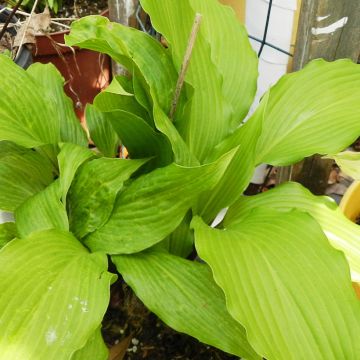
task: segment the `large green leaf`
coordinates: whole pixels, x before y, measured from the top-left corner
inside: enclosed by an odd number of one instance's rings
[[[185,89],[189,99],[192,95],[191,102],[187,103],[186,115],[178,119],[178,126],[190,149],[199,160],[203,161],[211,152],[214,146],[218,143],[235,128],[246,114],[251,104],[256,89],[257,69],[257,61],[256,56],[249,43],[246,32],[242,26],[237,20],[233,11],[222,5],[216,0],[175,1],[167,0],[162,1],[142,0],[142,5],[151,18],[153,26],[166,38],[169,43],[175,65],[180,70],[196,12],[203,15],[199,31],[192,54],[186,80],[190,86]],[[225,30],[227,36],[222,36]]]
[[[344,252],[350,266],[353,280],[360,281],[360,228],[345,217],[342,212],[331,198],[324,196],[315,196],[308,190],[297,183],[285,183],[269,191],[252,197],[243,196],[232,206],[229,209],[225,217],[224,222],[224,226],[236,226],[239,222],[239,227],[244,218],[252,211],[257,208],[263,207],[286,212],[294,208],[301,211],[309,213],[319,224],[328,238],[331,244],[336,248]]]
[[[62,201],[66,206],[66,197],[77,170],[83,163],[92,158],[96,157],[96,154],[87,148],[81,147],[81,146],[69,143],[66,143],[61,145],[61,150],[58,156],[58,160],[60,173],[60,177],[61,197]]]
[[[59,180],[56,180],[45,189],[28,199],[16,209],[15,213],[16,225],[19,237],[25,237],[29,235],[33,232],[51,229],[65,230],[65,231],[69,230],[69,223],[66,210],[64,204],[60,201],[61,195]]]
[[[107,272],[107,259],[105,255],[99,253],[91,254],[69,233],[51,230],[37,233],[25,239],[11,241],[0,251],[0,289],[1,293],[0,304],[0,320],[1,324],[0,349],[0,359],[37,360],[68,360],[75,351],[83,347],[89,338],[99,326],[108,304],[109,298],[109,287],[112,275]]]
[[[106,120],[103,113],[98,110],[94,105],[87,104],[86,109],[86,122],[89,132],[91,138],[98,149],[104,156],[109,157],[115,157],[118,155],[118,151],[120,143],[119,137],[111,125],[111,123]]]
[[[160,252],[145,252],[134,255],[113,256],[112,259],[124,279],[133,289],[137,295],[151,311],[158,315],[162,320],[177,331],[184,332],[195,337],[204,343],[212,345],[224,351],[249,359],[261,359],[247,342],[245,329],[228,314],[225,304],[225,299],[221,290],[215,283],[212,277],[211,271],[205,264],[189,261],[175,256]]]
[[[46,64],[35,63],[27,69],[27,73],[32,77],[34,83],[38,84],[42,88],[47,90],[42,95],[46,102],[56,109],[57,113],[57,118],[60,125],[60,137],[62,142],[69,142],[84,146],[87,146],[88,142],[86,134],[74,112],[73,103],[71,99],[64,94],[64,79],[54,65],[50,63]]]
[[[327,154],[341,151],[354,141],[360,134],[360,123],[357,118],[360,111],[360,67],[349,60],[340,60],[333,62],[327,62],[321,59],[317,59],[308,64],[305,68],[297,72],[282,77],[277,84],[270,89],[265,110],[259,108],[248,121],[255,121],[262,124],[262,132],[257,144],[256,163],[267,163],[275,165],[288,165],[314,153]]]
[[[11,222],[8,222],[0,224],[0,249],[10,241],[14,239],[17,236],[15,223]]]
[[[294,359],[358,359],[360,354],[359,338],[360,334],[360,304],[351,285],[348,265],[342,253],[331,247],[316,221],[307,214],[295,210],[287,213],[274,210],[255,210],[237,226],[221,230],[210,228],[197,217],[194,222],[196,246],[201,257],[211,266],[216,281],[225,292],[229,313],[245,327],[250,343],[258,353],[269,360]]]
[[[183,165],[193,165],[196,161],[178,132],[167,116],[178,76],[168,52],[161,44],[147,34],[115,23],[110,23],[105,17],[91,16],[73,23],[70,35],[66,37],[66,43],[71,46],[75,45],[106,53],[123,65],[138,78],[136,82],[136,88],[140,90],[142,95],[146,94],[148,102],[153,106],[153,118],[157,129],[167,136],[173,148],[176,162]]]
[[[10,143],[1,141],[0,144],[0,209],[9,211],[13,211],[28,198],[32,196],[43,189],[53,181],[53,168],[50,162],[38,153],[32,150],[23,148]]]
[[[334,160],[344,173],[350,176],[356,180],[360,180],[360,152],[346,151],[333,155],[327,155],[326,158],[330,158]]]
[[[109,356],[109,351],[104,342],[101,332],[101,328],[100,326],[88,340],[85,346],[81,349],[75,352],[71,359],[72,360],[91,360],[89,359],[98,360],[107,360]]]
[[[109,220],[104,226],[85,238],[85,244],[94,251],[100,250],[110,254],[120,254],[137,252],[147,248],[161,241],[179,226],[186,213],[196,201],[200,193],[210,189],[218,182],[232,157],[233,151],[216,162],[202,166],[187,168],[172,164],[166,167],[157,169],[150,173],[136,179],[123,191],[119,195],[116,201],[113,212]]]
[[[60,125],[56,107],[54,103],[49,103],[45,95],[45,89],[33,80],[32,76],[18,66],[9,58],[0,55],[0,66],[2,73],[0,108],[0,140],[10,140],[26,147],[33,147],[51,143],[58,143],[60,140]],[[21,100],[18,100],[15,95],[20,96],[21,93]]]
[[[104,158],[101,158],[90,161],[82,166],[76,176],[69,192],[68,199],[68,205],[71,231],[79,238],[81,238],[104,225],[107,221],[112,211],[117,193],[121,190],[124,181],[128,180],[135,171],[147,161],[145,160],[131,160]]]

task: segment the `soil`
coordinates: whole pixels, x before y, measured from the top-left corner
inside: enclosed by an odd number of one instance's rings
[[[187,335],[175,331],[167,326],[154,314],[149,312],[128,286],[120,279],[111,287],[111,298],[110,305],[103,321],[103,336],[105,341],[109,347],[117,347],[117,351],[123,351],[124,357],[121,356],[116,359],[131,360],[141,360],[145,359],[156,360],[222,360],[239,359],[237,357],[227,354],[210,346],[206,345]]]
[[[108,6],[107,0],[64,0],[62,8],[58,12],[57,14],[52,14],[52,17],[63,18],[83,17],[88,15],[92,15],[99,14],[109,7]]]

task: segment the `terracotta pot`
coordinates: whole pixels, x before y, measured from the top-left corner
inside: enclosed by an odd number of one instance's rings
[[[110,59],[107,55],[101,54],[97,52],[75,48],[74,51],[70,48],[62,45],[64,44],[64,37],[69,31],[53,33],[47,35],[42,35],[36,36],[36,47],[34,50],[34,62],[46,63],[50,63],[54,64],[66,80],[65,91],[73,100],[76,112],[80,120],[84,121],[84,115],[85,105],[92,102],[94,98],[102,89],[108,85],[111,77],[111,72],[110,68],[111,64]],[[108,16],[108,10],[101,15]]]

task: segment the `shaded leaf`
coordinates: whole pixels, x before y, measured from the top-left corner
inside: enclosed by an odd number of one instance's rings
[[[259,354],[269,360],[314,358],[319,359],[357,359],[360,355],[358,340],[360,333],[360,303],[357,299],[351,284],[348,265],[343,254],[331,247],[316,221],[307,214],[298,211],[284,212],[263,209],[255,210],[242,221],[241,226],[221,230],[209,228],[199,217],[194,222],[196,244],[199,254],[212,268],[216,282],[224,290],[230,314],[244,326],[247,332],[249,342]]]
[[[120,143],[119,137],[111,125],[111,123],[106,120],[103,113],[98,110],[95,106],[88,104],[86,106],[86,122],[91,138],[96,146],[103,155],[107,157],[116,157],[118,154],[118,150]]]
[[[0,224],[0,249],[17,236],[15,223],[11,222],[8,222]]]
[[[53,168],[50,162],[38,153],[32,150],[18,147],[14,144],[10,145],[0,141],[0,209],[9,211],[13,211],[27,199],[45,188],[53,179]]]
[[[111,214],[117,193],[122,189],[124,181],[128,180],[135,171],[147,161],[145,160],[129,160],[119,159],[101,158],[90,161],[83,165],[76,176],[70,190],[68,197],[68,202],[70,225],[72,231],[79,239],[104,225]]]
[[[178,227],[186,213],[196,201],[200,193],[210,189],[218,182],[232,157],[234,152],[228,154],[215,163],[198,167],[187,168],[172,164],[166,167],[157,169],[134,180],[117,198],[112,215],[104,226],[85,238],[85,244],[94,251],[100,250],[110,254],[131,253],[143,250],[161,241]]]
[[[14,240],[0,251],[0,290],[2,295],[0,299],[1,314],[0,359],[12,359],[67,360],[77,350],[83,347],[89,338],[98,327],[106,310],[109,299],[109,287],[112,275],[107,272],[107,257],[101,253],[91,254],[69,233],[51,230],[34,234],[26,239]]]
[[[157,315],[167,324],[177,331],[186,333],[205,343],[216,347],[227,352],[250,359],[261,359],[247,342],[245,329],[228,314],[225,304],[225,299],[221,290],[215,283],[212,277],[211,271],[206,265],[179,258],[179,257],[160,252],[146,252],[135,255],[112,256],[112,259],[122,276],[148,308]]]
[[[167,136],[172,146],[176,162],[183,165],[192,165],[197,162],[173,124],[167,116],[178,76],[168,52],[160,43],[147,34],[116,23],[110,23],[105,17],[91,16],[73,23],[71,33],[66,38],[66,43],[72,46],[74,45],[106,53],[129,70],[135,76],[139,78],[135,87],[141,91],[141,96],[146,94],[148,102],[153,106],[152,114],[157,129]]]
[[[61,150],[58,156],[58,159],[60,174],[59,180],[60,178],[61,196],[62,201],[66,206],[66,197],[77,170],[84,162],[92,158],[96,157],[96,154],[87,148],[82,147],[74,144],[69,143],[65,143],[61,145]]]

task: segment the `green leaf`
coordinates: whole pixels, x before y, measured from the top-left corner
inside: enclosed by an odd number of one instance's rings
[[[107,112],[120,110],[128,112],[133,114],[143,119],[152,127],[154,127],[153,119],[150,119],[148,112],[148,110],[138,103],[135,97],[134,92],[132,85],[132,79],[127,78],[123,76],[119,76],[114,78],[110,85],[106,89],[96,96],[94,100],[94,104],[97,108],[103,112]]]
[[[1,141],[0,146],[0,210],[13,211],[27,199],[45,188],[53,179],[53,168],[50,162],[38,153],[32,150],[23,148],[10,143]]]
[[[333,62],[327,62],[321,59],[317,59],[308,64],[305,68],[295,73],[289,74],[281,78],[269,91],[266,109],[258,109],[249,120],[262,124],[262,133],[258,141],[256,153],[256,163],[268,163],[274,165],[288,165],[315,153],[323,154],[336,153],[343,150],[357,138],[360,132],[360,123],[357,118],[360,111],[360,67],[349,60],[340,60]]]
[[[116,61],[123,65],[135,76],[139,78],[135,85],[141,92],[141,97],[146,93],[148,100],[153,106],[153,117],[157,129],[167,136],[173,148],[176,162],[183,165],[196,165],[196,160],[191,153],[175,127],[167,116],[178,76],[168,52],[160,43],[147,34],[116,23],[110,23],[105,17],[92,16],[73,23],[71,33],[66,38],[66,42],[70,47],[74,45],[106,53]]]
[[[57,179],[45,189],[28,199],[15,210],[16,227],[19,235],[19,237],[25,237],[29,235],[33,232],[44,230],[53,229],[63,230],[65,231],[69,230],[69,224],[66,210],[64,205],[60,200],[61,194],[59,181]]]
[[[190,223],[192,219],[192,213],[193,212],[189,211],[184,218],[178,227],[164,240],[158,244],[159,247],[164,249],[171,254],[186,258],[193,252],[194,248],[194,237],[193,232],[190,228]]]
[[[61,150],[58,156],[58,160],[60,173],[60,177],[61,197],[62,201],[66,206],[66,197],[77,170],[84,162],[92,158],[96,157],[95,153],[88,149],[74,144],[66,143],[61,145]]]
[[[109,287],[112,275],[107,272],[107,259],[105,255],[99,253],[91,254],[69,233],[51,230],[34,234],[25,239],[11,241],[0,252],[1,267],[0,272],[0,310],[1,333],[0,340],[0,359],[45,360],[68,360],[75,351],[83,347],[89,338],[99,326],[108,304],[109,298]]]
[[[0,55],[0,67],[2,71],[2,89],[0,101],[0,140],[9,140],[26,147],[34,147],[50,143],[54,144],[60,142],[60,125],[56,107],[54,102],[49,103],[45,95],[46,92],[44,88],[34,81],[31,75],[14,63],[11,59]],[[15,95],[20,96],[21,93],[21,99],[15,97]]]
[[[93,251],[104,251],[110,254],[134,253],[145,249],[161,241],[179,226],[186,213],[196,201],[200,193],[210,189],[218,182],[232,157],[234,152],[228,154],[215,163],[203,166],[188,168],[172,164],[166,167],[157,169],[150,173],[140,177],[133,181],[117,198],[112,215],[104,226],[85,238],[85,244]]]
[[[222,209],[227,207],[233,203],[241,196],[248,185],[254,172],[256,165],[256,148],[257,140],[262,130],[261,125],[253,121],[249,121],[240,127],[232,134],[215,147],[211,156],[206,161],[213,161],[240,144],[232,160],[220,181],[211,192],[203,195],[199,205],[202,210],[200,212],[207,223],[211,222]],[[266,103],[267,95],[264,100],[260,105],[262,109]]]
[[[109,122],[118,135],[124,145],[128,151],[131,158],[136,159],[155,156],[154,161],[155,165],[160,166],[167,165],[173,161],[173,156],[170,144],[164,135],[156,131],[143,119],[132,113],[119,110],[115,111],[105,112],[103,114],[105,121]]]
[[[145,160],[127,160],[121,159],[100,158],[91,161],[83,165],[79,170],[70,189],[68,197],[68,205],[71,230],[79,239],[99,228],[105,224],[111,214],[115,201],[116,196],[123,186],[124,181],[128,180],[135,171],[147,161]]]
[[[100,326],[88,340],[85,346],[81,349],[75,352],[71,359],[72,360],[86,360],[90,359],[99,360],[107,360],[109,356],[109,352],[106,346],[102,337],[101,330]]]
[[[360,152],[345,151],[334,155],[328,155],[324,158],[329,158],[334,160],[344,173],[350,176],[356,180],[360,180]]]
[[[8,222],[0,224],[0,249],[17,236],[15,223],[11,222]]]
[[[240,225],[243,219],[252,211],[257,208],[262,207],[276,210],[286,212],[294,208],[301,211],[308,213],[317,221],[328,238],[332,246],[342,251],[345,255],[350,266],[352,277],[354,281],[360,281],[360,228],[345,217],[334,201],[330,198],[326,196],[315,196],[308,190],[297,183],[284,183],[267,192],[252,197],[243,196],[232,206],[229,209],[224,220],[224,226],[235,226]]]
[[[356,359],[360,358],[360,349],[358,341],[360,334],[360,304],[351,285],[348,265],[343,254],[331,247],[316,221],[307,214],[298,211],[280,212],[273,210],[259,209],[252,212],[237,226],[221,230],[209,228],[199,217],[194,220],[196,246],[201,257],[211,266],[216,281],[225,293],[229,313],[244,326],[247,332],[249,342],[260,355],[269,360],[294,359]]]
[[[140,2],[150,16],[152,23],[159,33],[163,34],[168,41],[177,70],[180,71],[196,12],[203,15],[199,31],[191,57],[186,79],[189,86],[185,88],[187,98],[192,100],[186,104],[185,115],[178,119],[177,126],[193,154],[202,162],[212,152],[213,148],[235,128],[246,114],[251,104],[256,90],[257,68],[257,61],[256,56],[249,43],[246,32],[236,18],[234,12],[222,5],[216,0],[177,1],[165,0],[160,2],[151,0],[144,0]],[[226,37],[223,35],[225,25]]]
[[[57,118],[60,125],[60,133],[61,141],[77,144],[83,146],[87,146],[88,142],[86,134],[81,125],[79,120],[75,114],[72,101],[64,92],[64,79],[54,65],[50,63],[46,64],[34,63],[27,69],[27,73],[32,77],[34,83],[38,84],[41,88],[46,89],[43,94],[43,98],[57,110]]]
[[[245,329],[228,314],[225,304],[225,298],[220,288],[214,283],[210,269],[206,265],[182,259],[176,256],[158,252],[145,252],[134,255],[113,256],[112,259],[124,279],[133,289],[137,295],[151,311],[157,315],[167,324],[178,331],[186,333],[205,343],[216,347],[227,352],[250,359],[261,359],[247,342]]]
[[[98,110],[95,106],[88,104],[86,106],[86,122],[91,138],[96,146],[103,155],[107,157],[116,157],[118,154],[118,150],[120,143],[119,137],[113,128],[110,122],[106,120],[104,114]]]

